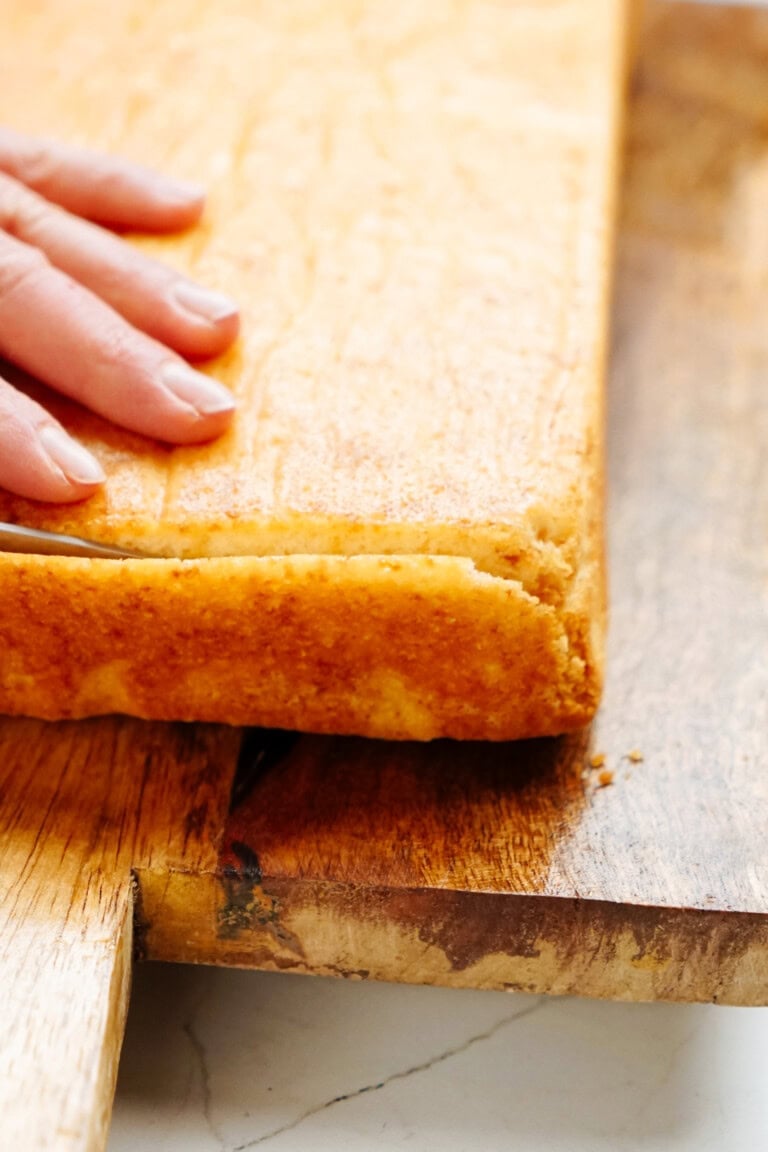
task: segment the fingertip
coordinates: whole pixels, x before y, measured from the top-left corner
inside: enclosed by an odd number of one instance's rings
[[[180,423],[179,429],[185,437],[198,435],[203,440],[215,437],[231,423],[236,407],[236,402],[231,392],[216,380],[196,370],[182,361],[172,360],[162,366],[158,382],[166,395],[182,410],[192,415],[193,421],[187,428],[187,422]]]
[[[234,317],[238,317],[238,308],[234,301],[224,294],[186,280],[178,280],[172,287],[171,298],[184,315],[198,322],[202,321],[208,325],[220,324]]]
[[[165,194],[170,198],[174,198],[186,202],[197,202],[204,203],[206,194],[205,186],[197,182],[173,179],[168,177],[160,177]]]
[[[62,483],[53,483],[45,482],[40,484],[36,492],[18,493],[29,498],[53,504],[68,504],[82,502],[94,496],[102,486],[102,483],[94,483],[88,484],[80,482],[71,481],[62,476]]]
[[[232,345],[237,339],[240,333],[241,318],[239,310],[235,309],[233,312],[217,320],[213,332],[218,341],[217,354],[223,351]]]
[[[208,444],[220,438],[229,428],[232,422],[232,414],[218,414],[209,416],[201,417],[182,434],[175,442],[180,446],[192,446]]]
[[[52,504],[68,504],[81,502],[94,496],[102,487],[103,481],[88,482],[71,479],[45,455],[33,450],[26,460],[18,459],[0,468],[0,486],[17,496],[27,499]]]
[[[204,443],[218,438],[230,427],[236,410],[236,401],[229,390],[212,378],[196,370],[188,363],[179,359],[171,359],[161,364],[158,371],[141,382],[144,400],[129,412],[119,418],[119,422],[135,431],[173,445],[192,445]]]
[[[210,440],[216,439],[225,433],[232,425],[236,412],[236,406],[233,400],[233,407],[217,412],[211,413],[201,417],[201,422],[205,425],[201,430],[202,442]]]
[[[119,232],[126,230],[153,233],[169,233],[185,231],[199,223],[205,209],[206,195],[202,188],[168,180],[153,173],[130,174],[120,190],[108,185],[102,189],[93,186],[87,211],[81,213],[92,220]]]
[[[168,298],[172,309],[168,331],[162,333],[168,343],[183,356],[197,360],[215,357],[227,350],[237,339],[240,329],[240,314],[236,304],[230,298],[186,281],[179,281],[174,285]]]
[[[241,320],[239,311],[235,310],[233,313],[216,321],[209,329],[207,345],[201,353],[194,354],[201,358],[211,358],[220,355],[228,350],[238,338],[240,333]]]
[[[151,198],[151,219],[147,221],[147,226],[163,231],[180,231],[196,225],[200,220],[205,209],[206,191],[199,185],[161,179],[153,190]]]
[[[54,423],[46,423],[37,427],[37,444],[41,451],[35,451],[36,460],[32,460],[28,478],[32,491],[23,494],[35,499],[53,503],[74,503],[90,498],[100,489],[106,480],[106,476],[99,462],[60,426]]]
[[[38,439],[47,456],[57,470],[61,471],[68,484],[80,488],[94,489],[104,483],[106,476],[100,464],[90,452],[66,433],[61,426],[51,423],[38,428]]]
[[[61,504],[78,502],[89,498],[96,493],[105,480],[104,472],[93,456],[74,440],[33,401],[25,395],[16,391],[4,381],[0,379],[0,487],[23,498],[49,503]]]
[[[228,431],[232,424],[236,411],[235,407],[207,413],[202,413],[185,404],[185,413],[178,412],[176,419],[167,422],[161,438],[167,442],[179,446],[193,446],[212,442]]]

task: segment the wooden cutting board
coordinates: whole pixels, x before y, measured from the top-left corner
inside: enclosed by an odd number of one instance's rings
[[[613,997],[768,1004],[768,198],[768,13],[653,7],[632,98],[615,312],[611,384],[610,561],[612,617],[606,698],[596,725],[579,737],[515,745],[391,745],[361,741],[109,720],[54,726],[23,720],[0,721],[0,1125],[8,1148],[75,1150],[103,1148],[126,1007],[131,956],[454,985]]]

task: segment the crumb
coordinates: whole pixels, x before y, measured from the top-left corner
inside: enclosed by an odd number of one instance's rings
[[[610,770],[605,770],[600,772],[598,779],[599,785],[602,788],[611,785],[614,779],[614,773]]]
[[[644,759],[642,752],[638,749],[634,749],[626,754],[626,759],[627,759],[634,763],[638,763],[643,761]]]
[[[601,753],[592,756],[590,760],[590,767],[594,769],[598,769],[603,767],[606,758],[605,754]]]

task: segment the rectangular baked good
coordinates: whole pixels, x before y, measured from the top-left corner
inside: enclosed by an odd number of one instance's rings
[[[588,722],[599,700],[603,660],[603,370],[625,49],[625,6],[616,0],[521,3],[306,0],[257,4],[249,0],[142,0],[116,7],[92,0],[15,1],[0,61],[0,116],[14,127],[121,152],[211,187],[205,224],[185,237],[134,241],[243,303],[243,339],[210,370],[237,392],[241,410],[231,433],[209,446],[172,449],[117,430],[62,399],[45,397],[59,419],[101,459],[109,478],[104,493],[79,506],[47,507],[0,494],[0,518],[157,552],[159,559],[126,562],[0,555],[0,710],[57,719],[120,711],[144,717],[256,724],[393,738],[511,738],[558,733]]]

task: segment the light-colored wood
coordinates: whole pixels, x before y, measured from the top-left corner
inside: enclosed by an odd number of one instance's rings
[[[134,903],[132,865],[152,869],[156,857],[180,853],[202,873],[215,862],[215,829],[222,828],[239,738],[237,733],[111,721],[53,726],[31,721],[0,722],[0,1123],[0,1148],[28,1152],[100,1152],[105,1143],[128,995]]]
[[[143,956],[391,979],[636,998],[762,1003],[768,1002],[768,716],[768,626],[765,531],[768,515],[765,384],[768,373],[768,151],[762,127],[768,103],[768,14],[655,7],[633,101],[618,280],[613,368],[611,541],[613,622],[606,703],[591,735],[517,745],[392,745],[257,732],[249,736],[236,778],[238,731],[117,721],[53,726],[11,719],[0,722],[0,972],[2,1137],[13,1132],[12,1148],[74,1152],[100,1147],[121,1023],[132,872],[136,882],[134,945]]]
[[[0,950],[0,1038],[0,1146],[9,1149],[28,1149],[58,1152],[100,1152],[105,1144],[127,1004],[130,969],[132,901],[128,883],[109,876],[98,882],[92,874],[83,886],[70,884],[51,868],[33,869],[39,888],[26,902],[17,887],[0,891],[2,919]],[[0,863],[4,874],[9,862],[4,856]]]

